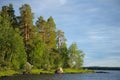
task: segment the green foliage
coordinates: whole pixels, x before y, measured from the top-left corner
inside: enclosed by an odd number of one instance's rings
[[[56,25],[52,17],[50,17],[50,19],[49,17],[47,21],[48,27],[48,31],[47,36],[48,34],[47,39],[48,40],[47,44],[49,47],[49,49],[55,49],[56,47]]]
[[[1,15],[4,19],[5,18],[7,17],[10,23],[10,27],[16,28],[17,24],[17,22],[14,12],[13,5],[11,4],[8,5],[10,6],[3,6],[2,9]]]
[[[31,63],[32,65],[32,57],[31,59],[32,50],[34,49],[34,45],[33,42],[34,44],[33,38],[34,40],[35,30],[35,29],[33,25],[33,14],[31,10],[31,8],[28,4],[24,4],[24,6],[23,4],[21,8],[20,6],[20,22],[19,20],[20,27],[21,35],[23,38],[23,39],[25,46],[25,50],[27,54],[27,61]]]
[[[42,59],[44,51],[44,46],[43,42],[40,41],[38,37],[40,36],[37,36],[34,40],[33,44],[34,44],[32,51],[30,55],[32,61],[30,62],[35,66],[33,67],[40,68],[41,68],[42,64],[41,60],[42,62],[43,60]]]
[[[62,64],[61,63],[61,67],[65,67],[64,68],[68,67],[68,58],[69,60],[68,55],[68,51],[66,43],[66,39],[64,35],[64,32],[62,30],[58,30],[56,36],[57,34],[56,39],[57,43],[56,43],[58,50],[59,53],[61,57],[61,60],[60,60]]]
[[[58,49],[60,49],[65,43],[66,45],[66,39],[64,35],[64,32],[62,30],[58,30],[56,34],[57,36],[56,37],[56,41],[57,43],[56,44]],[[59,51],[60,53],[60,50]]]
[[[0,59],[1,59],[0,62],[0,66],[3,68],[10,68],[19,69],[21,66],[22,68],[22,66],[26,60],[26,55],[23,42],[22,38],[19,34],[19,32],[15,31],[10,25],[10,23],[8,18],[7,16],[5,17],[0,18],[2,19],[0,23],[1,23],[0,26],[0,33],[1,31],[0,38],[0,43],[1,41],[0,46],[0,56],[1,54]]]
[[[84,54],[82,51],[77,49],[77,44],[76,43],[72,43],[72,44],[69,48],[69,64],[70,68],[78,68],[78,69],[82,67],[83,62]]]
[[[51,17],[46,21],[44,20],[42,16],[40,16],[36,22],[36,26],[38,27],[38,31],[41,36],[40,37],[41,43],[42,41],[44,46],[43,52],[43,56],[41,58],[41,68],[46,69],[50,69],[55,67],[55,63],[54,65],[55,61],[55,58],[52,58],[57,55],[55,51],[56,47],[56,26],[52,17]]]
[[[64,44],[60,49],[61,60],[62,62],[62,67],[65,68],[69,67],[68,61],[69,59],[68,54],[68,50],[66,44]]]

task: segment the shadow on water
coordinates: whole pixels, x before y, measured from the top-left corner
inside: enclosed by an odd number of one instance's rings
[[[47,74],[33,75],[29,74],[27,75],[18,75],[10,76],[0,77],[0,80],[62,80],[62,74]]]

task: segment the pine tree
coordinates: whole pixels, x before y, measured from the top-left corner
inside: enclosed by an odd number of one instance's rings
[[[38,33],[42,36],[40,36],[42,42],[45,44],[46,40],[46,36],[45,35],[47,34],[46,30],[47,24],[43,17],[41,15],[36,22],[36,25],[38,29]]]
[[[47,38],[48,42],[47,44],[49,47],[49,49],[55,49],[56,47],[56,25],[52,17],[49,17],[47,21],[48,27],[48,31],[49,29],[47,36],[48,34]]]
[[[14,29],[18,27],[17,24],[18,26],[17,21],[17,19],[16,18],[14,9],[12,4],[9,4],[8,9],[8,14],[10,18],[10,23],[11,25]]]
[[[30,54],[32,52],[33,46],[32,44],[33,40],[32,39],[34,38],[35,30],[34,32],[35,29],[33,25],[33,14],[29,5],[28,4],[24,4],[24,6],[23,4],[21,8],[20,6],[20,22],[19,20],[20,24],[19,22],[20,26],[21,34],[23,38],[24,42],[27,55],[27,61],[31,63],[31,59]]]
[[[41,15],[36,22],[36,26],[38,27],[38,35],[41,35],[39,36],[41,41],[43,44],[42,43],[43,47],[43,50],[42,48],[43,54],[43,56],[42,54],[40,65],[41,63],[41,68],[46,69],[50,68],[49,67],[49,53],[47,45],[47,36],[48,28],[46,27],[48,27],[47,23],[43,18]]]
[[[4,19],[7,15],[9,21],[10,21],[11,28],[12,27],[15,29],[17,26],[17,22],[16,17],[14,13],[13,5],[11,4],[8,5],[10,6],[4,6],[2,7],[2,11],[1,15]]]
[[[44,20],[42,16],[40,16],[37,21],[36,23],[36,27],[37,26],[39,30],[38,31],[40,35],[41,33],[41,40],[44,44],[44,51],[42,52],[44,52],[43,56],[45,60],[44,60],[43,65],[44,69],[45,67],[51,69],[49,68],[53,68],[55,65],[55,59],[56,57],[54,56],[57,56],[56,51],[55,53],[56,47],[56,26],[54,21],[52,17],[48,18],[47,22]]]
[[[51,68],[55,66],[54,62],[55,60],[55,58],[57,54],[54,50],[56,49],[56,25],[53,18],[51,17],[53,16],[50,16],[47,21],[48,27],[47,40],[47,44],[49,52],[49,57]]]

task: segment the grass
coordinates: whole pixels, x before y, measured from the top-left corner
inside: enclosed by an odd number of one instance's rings
[[[64,73],[94,73],[96,71],[85,69],[77,69],[65,68],[67,69],[63,69]],[[49,70],[37,69],[32,69],[31,72],[31,74],[36,74],[45,73],[54,74],[55,70]]]
[[[3,70],[5,71],[0,71],[0,76],[11,76],[15,74],[16,74],[20,73],[18,71],[10,70]]]
[[[65,68],[67,69],[63,69],[64,73],[94,73],[96,71],[85,69],[77,69]]]

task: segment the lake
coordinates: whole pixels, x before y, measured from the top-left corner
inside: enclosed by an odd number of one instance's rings
[[[109,73],[88,73],[74,74],[47,74],[33,75],[18,75],[6,77],[0,77],[0,80],[120,80],[120,71],[104,71]]]

